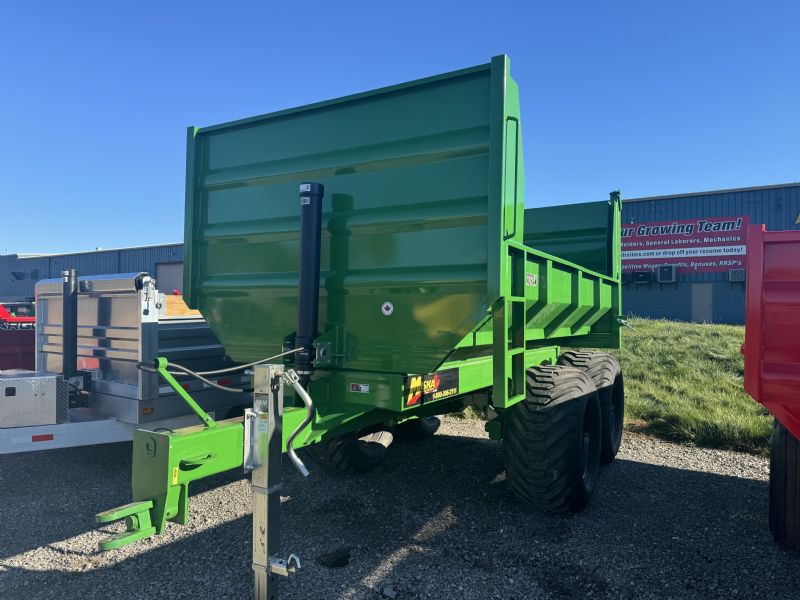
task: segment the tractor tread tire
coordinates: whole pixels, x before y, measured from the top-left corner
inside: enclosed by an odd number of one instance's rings
[[[769,494],[769,526],[775,542],[781,546],[794,551],[800,550],[800,482],[800,441],[780,423],[776,421],[771,440]]]
[[[327,439],[308,448],[321,465],[328,471],[342,473],[359,473],[367,471],[373,468],[385,458],[389,446],[393,440],[393,434],[386,430],[380,430],[358,438],[356,433],[352,433]]]
[[[504,421],[503,453],[509,487],[520,500],[533,508],[555,512],[577,512],[585,506],[593,491],[599,469],[600,433],[600,408],[596,389],[590,378],[581,370],[563,366],[542,366],[528,369],[526,375],[527,398],[510,408]],[[582,476],[580,461],[584,418],[587,410],[591,421],[593,438],[587,477]]]
[[[424,441],[430,439],[434,435],[441,425],[441,418],[434,416],[430,416],[410,420],[402,423],[397,426],[396,434],[398,439],[405,441]]]
[[[558,358],[558,364],[574,367],[583,370],[592,380],[597,388],[601,407],[603,425],[601,455],[601,464],[607,464],[613,461],[620,449],[624,426],[624,381],[620,366],[617,360],[609,354],[601,352],[575,351],[567,351]]]

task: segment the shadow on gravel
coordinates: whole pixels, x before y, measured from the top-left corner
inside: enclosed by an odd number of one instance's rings
[[[285,598],[378,598],[388,586],[401,598],[485,598],[660,597],[792,597],[800,585],[799,559],[774,547],[769,537],[766,519],[767,483],[620,459],[603,470],[595,499],[584,513],[570,517],[528,512],[512,497],[505,484],[499,443],[486,440],[439,435],[425,443],[398,445],[379,469],[361,476],[333,477],[318,469],[304,482],[286,465],[282,547],[304,558],[304,569],[284,586]],[[115,565],[93,565],[91,555],[83,559],[91,566],[84,572],[12,570],[0,575],[6,590],[21,590],[22,580],[28,581],[20,598],[43,598],[63,595],[108,598],[162,597],[245,598],[252,595],[250,560],[251,521],[248,515],[137,555]],[[26,528],[15,529],[14,544],[25,549],[48,541],[43,533],[48,520],[70,518],[85,526],[95,509],[49,489],[44,494],[53,508],[35,527],[33,539],[16,540]],[[342,568],[325,568],[313,559],[342,546],[352,547],[350,562]],[[85,495],[95,498],[121,476],[107,474],[87,480]],[[4,493],[3,527],[30,498]],[[207,502],[191,517],[201,523],[215,518],[213,502]],[[62,469],[51,470],[43,463],[36,474],[45,480],[67,476]],[[126,500],[125,490],[117,490],[108,505]]]
[[[126,442],[91,447],[71,448],[0,456],[0,560],[36,548],[66,539],[85,532],[93,523],[95,513],[131,502],[131,461],[132,443]],[[194,483],[191,487],[191,493],[196,494],[224,485],[243,476],[241,471],[237,470]]]

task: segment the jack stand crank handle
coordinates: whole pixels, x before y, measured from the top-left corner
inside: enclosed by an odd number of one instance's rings
[[[287,439],[287,454],[295,467],[303,477],[307,477],[309,473],[308,469],[296,453],[293,445],[296,438],[314,419],[315,415],[315,408],[312,400],[309,395],[300,383],[300,378],[294,370],[288,369],[283,375],[284,382],[291,385],[297,394],[303,401],[307,411],[306,418],[297,427]]]

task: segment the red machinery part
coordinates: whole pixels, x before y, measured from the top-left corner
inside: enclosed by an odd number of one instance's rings
[[[19,368],[33,370],[35,367],[35,330],[31,329],[0,329],[0,370],[15,369]]]
[[[746,332],[742,351],[745,363],[744,386],[749,395],[762,404],[796,437],[800,439],[800,231],[787,231],[767,232],[763,225],[751,225],[748,233],[747,254]]]
[[[33,327],[36,321],[35,317],[22,317],[12,316],[4,306],[0,303],[0,370],[15,369],[20,368],[32,370],[35,368],[35,333]]]
[[[0,303],[0,323],[11,324],[35,324],[36,318],[31,316],[21,317],[11,315],[7,309]]]

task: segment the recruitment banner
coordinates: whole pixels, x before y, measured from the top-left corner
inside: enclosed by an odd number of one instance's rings
[[[674,265],[678,273],[705,272],[714,272],[745,268],[746,239],[749,216],[734,216],[626,224],[622,225],[622,255],[623,271],[645,271],[654,270],[663,265]]]

